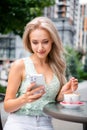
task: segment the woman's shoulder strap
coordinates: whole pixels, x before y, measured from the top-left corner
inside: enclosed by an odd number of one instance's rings
[[[24,63],[25,67],[25,75],[29,75],[30,74],[32,70],[31,71],[32,67],[32,62],[29,57],[25,57],[27,58],[23,58]]]

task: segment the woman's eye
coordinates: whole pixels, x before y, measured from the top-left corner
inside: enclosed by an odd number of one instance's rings
[[[50,41],[47,40],[46,41],[42,41],[42,44],[46,44]],[[32,43],[36,45],[37,44],[39,43],[36,41],[32,41]]]
[[[34,44],[38,44],[38,42],[31,42]]]
[[[47,41],[42,42],[46,44],[49,42]]]

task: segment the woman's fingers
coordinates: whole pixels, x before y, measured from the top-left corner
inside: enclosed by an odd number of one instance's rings
[[[70,88],[71,82],[69,81],[62,87],[61,92],[63,93],[69,90]]]
[[[42,92],[35,94],[29,96],[29,98],[28,102],[32,102],[40,98],[40,96],[41,98],[44,93],[40,93]]]
[[[61,101],[63,99],[63,95],[66,94],[73,93],[74,90],[75,91],[78,87],[78,79],[77,79],[73,77],[62,87],[62,88],[58,96],[58,100]],[[73,91],[72,90],[73,87]]]
[[[35,83],[31,83],[27,89],[27,91],[30,91],[35,85]]]
[[[72,92],[76,90],[78,87],[78,79],[73,78],[69,80],[71,80],[71,86]]]
[[[43,86],[36,86],[36,84],[35,83],[31,83],[27,89],[27,91],[32,91],[32,93],[40,90],[44,90],[45,92],[45,87]]]
[[[39,86],[33,89],[33,88],[35,85],[35,83],[31,83],[27,89],[26,94],[25,92],[25,97],[27,102],[32,102],[38,99],[45,93],[45,89],[44,86]]]
[[[63,89],[62,87],[61,92],[62,94],[67,93],[71,93],[77,89],[78,87],[78,79],[77,79],[73,77],[63,86]]]

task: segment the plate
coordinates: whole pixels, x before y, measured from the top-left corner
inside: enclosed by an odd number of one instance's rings
[[[83,103],[85,102],[80,102],[72,103],[68,103],[63,101],[59,103],[66,108],[70,108],[74,109],[79,107],[85,104]]]

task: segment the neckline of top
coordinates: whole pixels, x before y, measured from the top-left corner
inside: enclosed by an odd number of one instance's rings
[[[55,77],[56,77],[54,73],[53,74],[53,75],[51,80],[48,84],[45,79],[45,84],[48,85],[52,84],[53,80],[54,82]],[[30,60],[32,64],[33,69],[36,74],[39,74],[36,70],[33,62],[31,58],[29,57],[28,56],[28,60]]]

